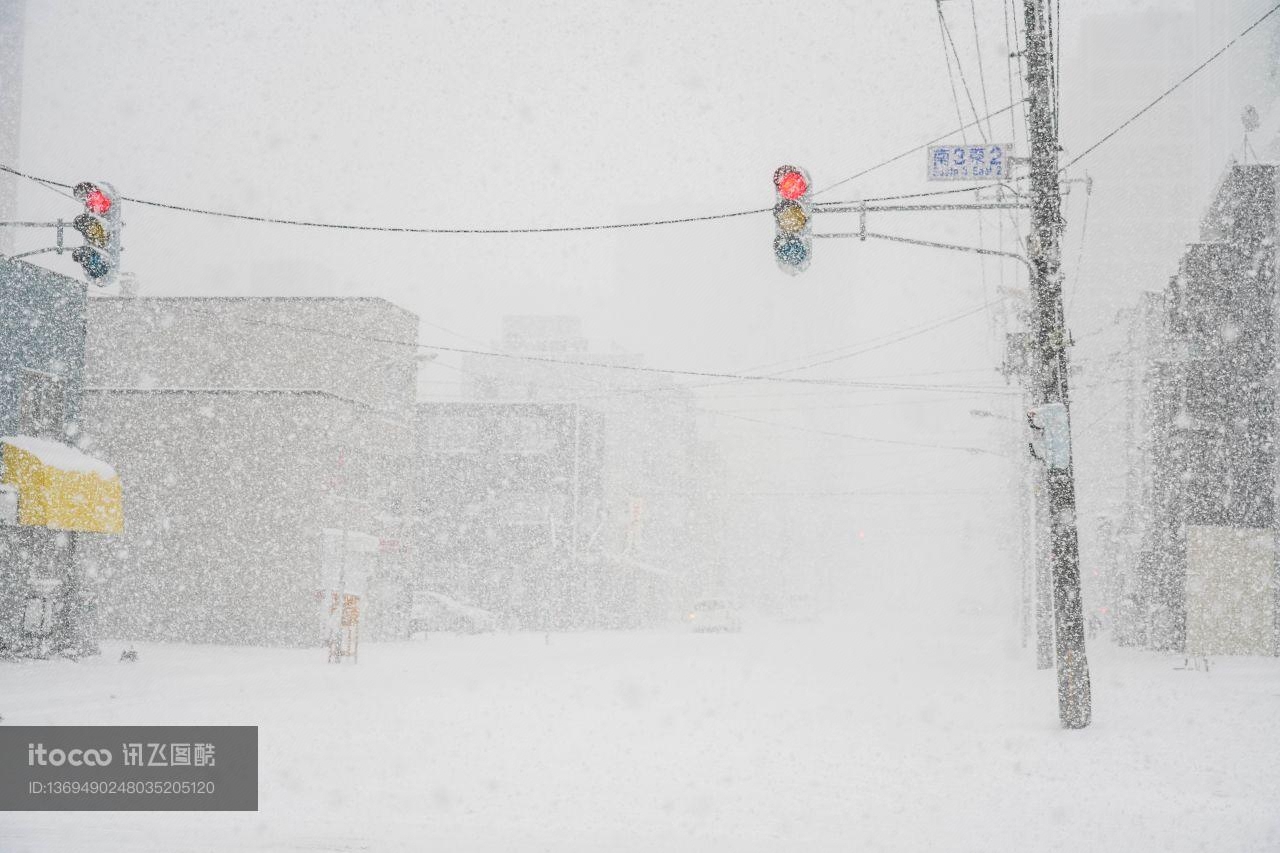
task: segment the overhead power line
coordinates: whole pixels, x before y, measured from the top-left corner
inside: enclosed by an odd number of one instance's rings
[[[936,5],[942,33],[944,37],[944,55],[949,45],[951,55],[955,57],[956,69],[959,75],[972,113],[975,118],[978,132],[984,142],[988,142],[988,136],[981,123],[983,119],[979,117],[978,112],[961,60],[940,2]],[[952,85],[953,97],[956,101],[957,115],[961,112],[958,100],[955,96],[954,79]],[[948,73],[950,77],[950,58],[948,58]],[[978,62],[981,67],[981,58],[979,54]]]
[[[723,411],[703,408],[702,411],[715,416],[722,416],[741,421],[773,427],[826,436],[866,442],[944,450],[953,450],[976,454],[1003,456],[1004,454],[978,447],[891,439],[824,430],[734,414]]]
[[[352,334],[316,327],[243,317],[230,317],[212,312],[196,310],[192,312],[217,319],[303,332],[336,338],[385,344],[412,349],[458,353],[508,360],[542,363],[578,368],[585,368],[661,375],[792,383],[897,390],[929,390],[975,392],[1002,394],[1012,393],[999,386],[970,386],[958,384],[919,384],[863,381],[848,379],[826,379],[761,375],[604,363],[556,358],[523,353],[505,353]]]
[[[971,185],[957,188],[932,190],[914,193],[882,196],[854,199],[843,201],[818,202],[813,205],[820,211],[824,208],[837,206],[913,199],[963,193],[971,193],[989,189],[991,184],[987,183],[979,185]],[[1015,195],[1019,195],[1016,190],[1002,183],[998,186],[1003,186]],[[1022,180],[1021,176],[1015,180]]]
[[[863,346],[852,351],[830,356],[823,359],[776,371],[768,375],[775,376],[805,370],[832,363],[842,361],[922,335],[982,312],[1003,301],[1004,296],[947,317],[918,326],[899,334],[887,337],[881,341]]]
[[[976,13],[976,0],[970,0],[970,7],[974,38],[976,56],[984,110],[989,112],[990,105],[985,78],[985,74],[981,41],[979,35],[979,28]],[[993,137],[994,133],[988,121],[988,133]]]
[[[337,230],[373,232],[451,235],[510,235],[530,233],[549,233],[610,230],[718,220],[769,212],[772,208],[763,208],[708,215],[621,223],[559,226],[499,228],[424,227],[414,226],[351,224],[273,217],[216,210],[128,196],[121,196],[122,201],[169,210],[243,221]],[[7,165],[0,164],[1,171],[48,186],[68,188],[72,185],[22,172]]]
[[[772,208],[756,208],[715,214],[629,222],[552,226],[473,228],[358,224],[325,222],[222,211],[132,196],[121,196],[122,200],[155,208],[242,221],[348,231],[450,235],[509,235],[617,230],[720,220],[767,213]],[[1280,9],[1278,3],[1216,52],[1148,104],[1060,168],[1067,169],[1106,143],[1198,74]],[[952,136],[1014,109],[1028,100],[1023,97],[1008,105],[886,159],[814,192],[815,197],[908,157]],[[0,164],[0,171],[52,188],[70,189],[72,185],[24,172],[6,164]]]
[[[806,362],[800,365],[774,371],[769,375],[777,375],[792,372],[827,363],[827,360],[811,364],[811,360],[839,354],[846,354],[832,360],[840,360],[906,340],[958,321],[991,307],[1003,300],[993,300],[943,317],[935,318],[868,339],[818,351],[753,365],[743,372],[751,372],[782,367],[792,362]]]
[[[1060,171],[1067,169],[1109,141],[1166,98],[1197,75],[1231,48],[1241,39],[1260,25],[1280,9],[1280,3],[1278,3],[1229,41],[1225,45],[1149,103],[1061,167]]]
[[[391,225],[377,225],[325,222],[223,211],[131,196],[120,196],[123,201],[162,209],[241,221],[347,231],[441,235],[512,235],[542,233],[560,233],[617,230],[722,220],[771,212],[771,207],[758,208],[706,215],[616,223],[547,226],[474,228],[470,227],[430,227]],[[815,195],[854,180],[922,150],[934,143],[971,127],[970,123],[872,166],[819,191]],[[0,164],[0,171],[52,188],[70,189],[71,184],[23,172],[6,164]],[[988,118],[1013,109],[1016,103],[989,114]]]
[[[964,120],[951,66],[951,57],[947,45],[945,20],[941,6],[941,0],[935,0],[939,25],[939,30],[953,103],[955,108],[957,120],[963,124]],[[961,138],[964,145],[968,144],[967,138],[963,133]],[[981,124],[978,129],[981,133]]]
[[[1014,109],[1024,102],[1025,98],[991,112],[981,118],[963,125],[938,136],[924,143],[911,148],[852,175],[814,192],[815,196],[862,177],[912,155],[925,150],[931,145],[940,142],[992,118]]]

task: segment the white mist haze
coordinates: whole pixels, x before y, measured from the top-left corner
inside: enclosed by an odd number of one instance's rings
[[[696,435],[723,458],[714,498],[689,491],[692,505],[723,507],[721,592],[747,614],[743,636],[686,636],[684,624],[647,631],[509,631],[370,644],[357,667],[320,670],[321,651],[155,642],[123,676],[115,658],[84,662],[73,678],[47,661],[0,670],[0,715],[17,724],[235,723],[262,727],[261,806],[256,814],[1,813],[0,850],[823,849],[1045,850],[1257,849],[1280,844],[1267,744],[1277,737],[1274,660],[1235,659],[1190,689],[1160,660],[1089,638],[1099,722],[1072,741],[1057,738],[1053,673],[1034,670],[1026,619],[1023,391],[1000,371],[1028,268],[1021,260],[873,239],[814,239],[811,267],[788,277],[772,257],[772,172],[783,163],[806,168],[823,203],[904,196],[946,188],[925,178],[927,142],[938,139],[1028,144],[1017,65],[1023,4],[985,0],[545,2],[208,2],[28,0],[17,170],[60,183],[109,180],[125,197],[273,220],[422,229],[531,229],[742,215],[644,227],[501,234],[400,233],[232,219],[124,201],[123,264],[145,297],[380,297],[418,316],[417,402],[459,402],[476,390],[475,364],[501,350],[504,316],[576,316],[592,356],[632,354],[655,375],[577,366],[541,402],[571,403],[591,391],[619,407],[684,388],[693,400]],[[1254,159],[1280,159],[1280,15],[1065,173],[1063,265],[1084,598],[1092,605],[1106,552],[1097,530],[1124,497],[1123,312],[1170,280],[1230,162],[1247,156],[1240,111],[1255,104],[1265,125],[1250,137]],[[1086,0],[1059,10],[1062,163],[1082,154],[1261,16],[1271,0]],[[872,213],[869,232],[1025,255],[1026,211]],[[75,204],[49,187],[22,180],[14,204],[22,220],[71,218]],[[816,213],[815,232],[857,232],[858,214]],[[900,200],[907,203],[996,201],[986,192]],[[70,256],[41,255],[40,265],[79,277]],[[636,426],[603,434],[613,443],[644,440]],[[773,620],[790,602],[815,624]],[[45,234],[20,232],[15,252],[42,246]]]

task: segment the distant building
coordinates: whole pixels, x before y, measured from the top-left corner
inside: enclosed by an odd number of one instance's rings
[[[419,403],[417,425],[418,519],[416,553],[419,562],[418,591],[438,593],[498,615],[509,625],[543,630],[634,623],[636,614],[626,611],[627,591],[616,588],[617,576],[601,571],[602,479],[603,434],[601,417],[575,403],[508,402]]]
[[[100,573],[103,632],[125,638],[261,644],[299,644],[320,640],[325,629],[322,612],[337,583],[360,597],[364,630],[374,636],[401,634],[407,619],[408,551],[417,316],[380,299],[244,298],[120,298],[96,298],[89,305],[87,378],[84,408],[98,425],[99,440],[131,484],[131,523],[125,537],[91,554]]]
[[[1090,255],[1105,262],[1091,265],[1093,278],[1105,277],[1112,291],[1155,289],[1162,285],[1169,254],[1179,244],[1195,238],[1198,201],[1217,182],[1221,160],[1197,155],[1207,150],[1243,154],[1243,131],[1239,117],[1251,100],[1266,113],[1267,102],[1280,94],[1280,23],[1273,18],[1219,59],[1214,74],[1204,76],[1143,118],[1144,132],[1117,136],[1109,145],[1110,157],[1087,164],[1088,171],[1104,186],[1123,187],[1123,192],[1103,192],[1093,199],[1095,221],[1105,223],[1088,234]],[[1185,64],[1187,56],[1207,56],[1237,35],[1248,3],[1238,0],[1219,0],[1186,4],[1115,4],[1115,10],[1077,15],[1082,61],[1065,83],[1063,113],[1097,117],[1100,124],[1075,139],[1068,127],[1066,145],[1091,143],[1104,126],[1113,126],[1132,114],[1137,93],[1161,92]],[[1279,128],[1280,115],[1264,116],[1263,132],[1255,135],[1253,146],[1266,159],[1265,141]],[[1068,204],[1066,215],[1072,219],[1072,204]],[[1111,220],[1124,227],[1106,227]]]
[[[1134,321],[1144,345],[1138,370],[1146,381],[1145,397],[1131,399],[1134,439],[1145,433],[1137,479],[1130,484],[1124,535],[1140,544],[1113,587],[1121,640],[1195,654],[1280,653],[1276,534],[1278,453],[1276,446],[1277,305],[1276,300],[1277,165],[1235,164],[1229,169],[1201,226],[1201,241],[1190,246],[1161,299],[1148,299]]]
[[[1110,538],[1100,536],[1102,587],[1100,598],[1114,628],[1113,638],[1122,645],[1147,645],[1150,639],[1145,611],[1151,599],[1151,562],[1154,556],[1151,538],[1154,528],[1156,418],[1160,414],[1154,389],[1168,360],[1165,350],[1166,293],[1150,291],[1142,293],[1135,308],[1124,311],[1119,319],[1127,326],[1123,349],[1131,355],[1120,364],[1126,407],[1122,436],[1125,475],[1123,506],[1118,516],[1104,519]]]
[[[84,654],[96,650],[96,630],[91,597],[77,555],[96,535],[120,533],[123,523],[122,489],[113,467],[88,454],[81,402],[84,370],[86,286],[81,282],[20,261],[0,260],[0,655]]]
[[[514,402],[576,402],[600,415],[604,440],[602,452],[602,525],[596,540],[605,558],[600,571],[618,575],[617,585],[635,590],[639,599],[627,607],[651,618],[674,613],[688,605],[689,587],[709,577],[701,547],[707,540],[707,532],[694,530],[695,521],[707,523],[709,516],[698,517],[694,494],[704,453],[699,449],[696,411],[691,393],[663,373],[646,370],[642,357],[633,353],[592,351],[575,316],[504,316],[498,349],[507,357],[476,355],[465,358],[464,371],[471,379],[469,394],[479,400]]]

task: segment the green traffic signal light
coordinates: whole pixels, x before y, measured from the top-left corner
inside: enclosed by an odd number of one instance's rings
[[[774,253],[780,265],[788,272],[798,272],[803,270],[809,261],[810,251],[807,241],[795,236],[778,236],[774,242]]]
[[[72,251],[72,258],[81,265],[89,279],[98,279],[108,276],[114,268],[101,253],[88,246],[82,246]]]

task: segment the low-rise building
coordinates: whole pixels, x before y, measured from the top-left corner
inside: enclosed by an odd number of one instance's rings
[[[582,332],[580,318],[569,316],[504,316],[498,357],[476,354],[465,358],[463,368],[470,381],[466,393],[474,399],[501,402],[575,403],[599,415],[604,441],[601,456],[602,523],[596,541],[602,552],[601,574],[613,576],[603,585],[630,591],[621,610],[644,622],[673,616],[687,605],[688,590],[704,577],[706,532],[694,528],[711,520],[696,504],[689,485],[698,481],[699,452],[696,411],[690,392],[659,371],[648,371],[641,356],[627,352],[592,350]]]
[[[1111,585],[1122,641],[1196,654],[1239,653],[1280,654],[1280,560],[1276,546],[1279,457],[1276,447],[1277,393],[1275,383],[1278,319],[1276,303],[1277,165],[1233,164],[1225,175],[1201,227],[1201,240],[1188,248],[1161,299],[1147,299],[1148,308],[1158,310],[1155,334],[1145,334],[1137,372],[1147,381],[1143,397],[1132,401],[1132,421],[1145,431],[1140,476],[1130,484],[1125,535],[1138,539],[1137,553]],[[1138,321],[1149,325],[1150,310],[1142,311]]]
[[[488,402],[419,403],[417,425],[418,520],[415,552],[419,562],[418,591],[448,595],[451,599],[495,613],[512,626],[545,629],[625,623],[629,618],[614,573],[602,571],[601,558],[603,437],[600,416],[574,403]]]
[[[78,553],[94,539],[119,533],[123,525],[122,487],[113,467],[85,451],[91,446],[81,405],[84,366],[86,286],[78,281],[23,262],[0,259],[0,434],[0,655],[41,656],[57,653],[76,655],[96,652],[97,638],[93,604]]]
[[[97,423],[100,442],[131,484],[131,524],[123,538],[88,555],[100,576],[103,632],[126,638],[257,644],[301,644],[321,640],[326,630],[325,612],[339,582],[343,593],[359,596],[363,630],[372,636],[402,634],[408,617],[407,547],[417,317],[381,299],[123,297],[90,302],[85,409]],[[331,555],[336,540],[351,552]],[[368,542],[379,543],[371,558]]]

